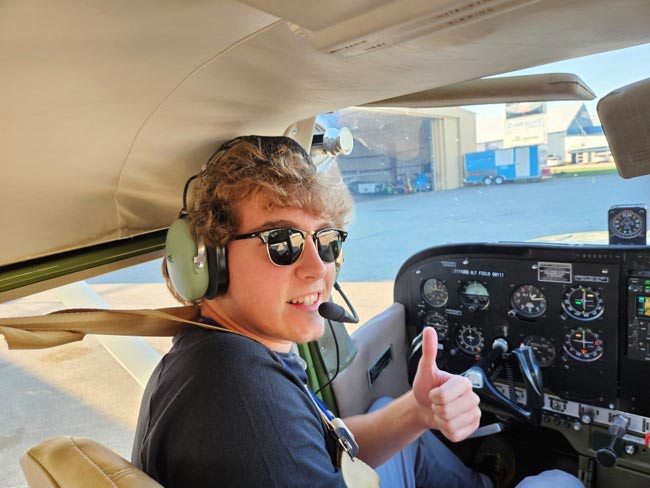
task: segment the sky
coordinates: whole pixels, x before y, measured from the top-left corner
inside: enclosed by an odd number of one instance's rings
[[[590,114],[595,115],[597,101],[613,90],[631,83],[650,77],[650,43],[639,46],[548,64],[500,75],[504,76],[545,73],[564,72],[579,75],[598,97],[592,101],[584,102]],[[478,118],[505,117],[505,109],[503,104],[496,104],[492,105],[472,106],[463,107],[476,112]],[[554,103],[549,103],[547,107],[552,107]]]

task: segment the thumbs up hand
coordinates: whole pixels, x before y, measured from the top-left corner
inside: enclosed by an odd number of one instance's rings
[[[420,410],[421,416],[429,428],[437,429],[446,437],[453,442],[457,442],[466,438],[478,428],[481,413],[478,406],[479,398],[472,390],[471,382],[466,378],[439,370],[436,363],[438,344],[436,331],[431,327],[426,327],[423,332],[422,347],[422,354],[413,383],[413,393]]]

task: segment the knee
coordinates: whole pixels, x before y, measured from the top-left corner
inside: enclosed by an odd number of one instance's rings
[[[558,488],[583,488],[583,484],[575,476],[560,470],[555,469],[542,472],[539,475],[527,477],[518,484],[516,488],[539,488],[551,486]]]

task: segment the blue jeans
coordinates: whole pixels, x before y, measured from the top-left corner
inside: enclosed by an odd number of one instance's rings
[[[469,468],[433,434],[427,431],[415,441],[374,470],[379,474],[381,488],[493,488],[491,481],[484,475]],[[516,488],[542,488],[546,487],[561,488],[579,488],[583,487],[582,483],[575,477],[565,472],[556,470],[542,472],[538,475],[525,478],[522,482],[518,484]],[[393,399],[385,397],[374,402],[368,411],[375,411],[389,403]]]

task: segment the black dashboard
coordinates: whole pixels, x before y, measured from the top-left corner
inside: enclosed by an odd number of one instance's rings
[[[436,247],[421,252],[409,259],[400,269],[395,284],[394,299],[405,305],[408,334],[412,340],[426,325],[436,328],[439,340],[438,365],[454,374],[465,371],[491,350],[492,342],[498,338],[506,339],[511,350],[524,344],[530,346],[542,371],[544,388],[549,409],[579,417],[586,411],[601,406],[603,410],[625,412],[635,417],[634,430],[641,434],[650,428],[650,376],[650,247],[617,247],[533,244],[470,244]]]

